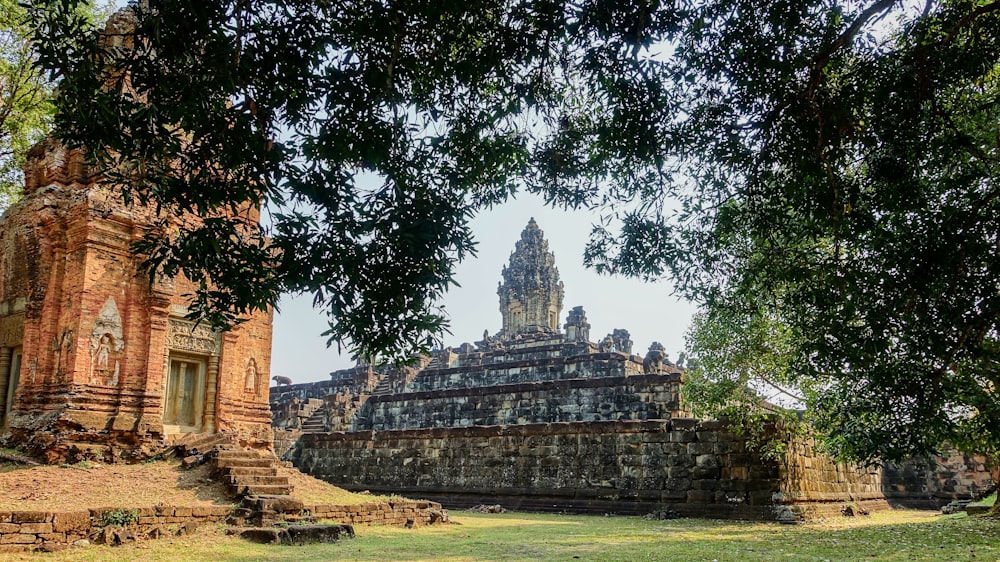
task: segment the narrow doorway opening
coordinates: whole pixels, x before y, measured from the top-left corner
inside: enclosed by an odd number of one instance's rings
[[[6,389],[6,398],[3,407],[3,415],[2,420],[4,425],[9,423],[10,414],[13,408],[15,395],[19,382],[19,377],[22,360],[22,347],[17,347],[12,350],[8,373],[6,373],[7,386]]]
[[[164,396],[164,411],[163,418],[165,433],[194,433],[202,431],[206,396],[206,371],[207,359],[203,357],[171,353],[168,360],[167,380]]]

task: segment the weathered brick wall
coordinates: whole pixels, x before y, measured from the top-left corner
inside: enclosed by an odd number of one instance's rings
[[[58,550],[69,545],[89,544],[101,527],[102,515],[120,508],[105,507],[75,512],[49,512],[31,511],[0,512],[0,552],[12,552],[28,550]],[[136,509],[138,520],[131,528],[143,537],[158,528],[161,532],[189,523],[199,524],[223,521],[233,510],[227,506],[208,506],[188,507],[156,506]]]
[[[328,519],[340,523],[357,525],[414,526],[422,526],[448,520],[448,512],[442,508],[441,503],[424,500],[391,499],[391,500],[367,504],[343,505],[305,505],[306,509],[312,515],[320,519]]]
[[[885,465],[883,474],[886,496],[890,501],[907,507],[920,508],[937,508],[954,500],[969,500],[979,498],[991,492],[995,487],[987,458],[982,455],[971,455],[949,447],[942,451],[943,455],[930,458],[914,458],[901,465]]]
[[[371,397],[357,418],[355,430],[375,429],[379,430],[526,424],[537,423],[631,419],[668,419],[679,410],[680,374],[660,375],[653,374],[627,377],[612,377],[560,380],[375,396]]]
[[[50,462],[60,462],[94,448],[106,461],[142,454],[142,447],[156,445],[164,434],[163,406],[169,354],[173,351],[196,355],[207,364],[199,425],[203,431],[227,431],[249,446],[268,447],[271,439],[267,389],[270,365],[271,313],[260,313],[221,337],[202,326],[197,334],[178,333],[177,324],[187,311],[185,294],[194,288],[186,279],[158,278],[153,284],[139,269],[140,260],[132,254],[131,244],[145,234],[157,217],[155,210],[139,206],[126,207],[112,190],[93,181],[79,151],[65,149],[50,139],[32,149],[27,167],[27,195],[0,218],[0,395],[4,404],[12,355],[22,355],[12,412],[3,422],[18,443],[43,451]],[[253,225],[259,213],[247,208],[235,219]],[[171,220],[193,222],[201,219],[193,216]]]
[[[800,510],[794,498],[786,499],[781,463],[760,458],[720,424],[686,419],[668,420],[557,423],[464,428],[307,434],[301,436],[302,448],[295,464],[307,473],[346,488],[416,495],[442,501],[451,506],[490,502],[523,509],[645,513],[665,504],[682,514],[700,516],[774,519],[785,506]],[[842,502],[862,499],[856,495],[878,493],[858,487],[853,491],[844,489],[839,497]]]

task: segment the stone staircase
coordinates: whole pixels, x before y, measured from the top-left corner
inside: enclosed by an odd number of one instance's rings
[[[231,494],[240,498],[240,502],[229,517],[227,533],[258,543],[296,545],[311,543],[331,543],[343,538],[355,537],[352,525],[317,524],[316,519],[306,511],[302,502],[291,496],[293,489],[288,477],[277,474],[284,464],[272,453],[242,448],[230,437],[222,434],[186,434],[171,444],[183,458],[183,464],[188,467],[204,463],[210,463],[212,477],[223,482]]]
[[[388,376],[383,376],[379,381],[375,388],[371,391],[371,396],[387,395],[392,393],[392,382]]]
[[[242,496],[255,495],[291,495],[293,488],[287,477],[278,475],[278,468],[282,466],[281,461],[271,453],[261,453],[255,450],[235,449],[220,449],[211,461],[213,465],[213,474],[225,484],[234,495]]]
[[[269,495],[289,495],[294,490],[287,477],[278,475],[278,469],[284,465],[273,453],[243,448],[234,442],[231,437],[221,434],[186,434],[172,444],[183,459],[182,464],[187,467],[205,463],[210,463],[212,477],[223,482],[234,496],[241,496],[262,494]]]
[[[326,418],[327,410],[325,406],[319,406],[302,424],[301,431],[307,433],[317,433],[326,431]]]

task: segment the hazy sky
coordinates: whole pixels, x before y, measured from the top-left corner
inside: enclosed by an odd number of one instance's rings
[[[637,280],[598,275],[582,266],[583,251],[594,217],[582,211],[568,212],[544,206],[540,198],[520,193],[517,199],[478,216],[473,222],[473,230],[478,242],[478,257],[467,260],[458,266],[456,279],[460,286],[452,289],[442,302],[451,319],[453,335],[444,337],[445,345],[456,346],[481,339],[484,329],[493,334],[502,326],[496,289],[504,266],[529,219],[534,217],[548,241],[565,288],[564,307],[559,324],[564,324],[568,311],[575,306],[583,305],[591,327],[591,340],[598,341],[617,327],[629,330],[636,354],[643,355],[654,340],[664,344],[672,361],[683,348],[683,336],[695,307],[671,295],[670,285],[663,283],[644,283]],[[354,365],[348,356],[339,356],[335,347],[328,349],[321,334],[326,328],[325,315],[311,308],[311,298],[283,299],[280,313],[275,315],[271,373],[291,377],[295,383],[327,380],[329,372]]]

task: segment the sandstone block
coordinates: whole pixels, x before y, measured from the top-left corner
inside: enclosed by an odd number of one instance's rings
[[[51,521],[53,514],[48,512],[34,511],[20,511],[18,512],[13,512],[11,520],[12,523],[42,523]]]
[[[25,523],[21,525],[20,532],[22,533],[33,534],[52,533],[52,523]]]
[[[36,542],[37,536],[32,534],[13,533],[15,534],[7,534],[0,536],[0,544],[32,544]]]

